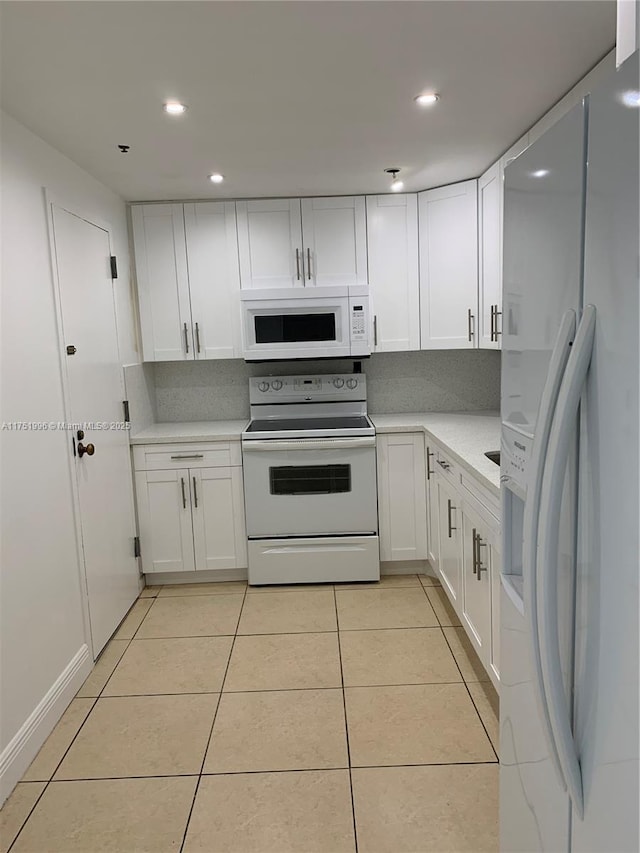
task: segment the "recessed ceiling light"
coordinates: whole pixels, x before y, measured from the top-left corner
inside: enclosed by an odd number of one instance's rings
[[[223,174],[215,173],[210,175],[209,176],[209,180],[214,183],[218,184],[223,182],[224,178]]]
[[[179,102],[168,102],[163,105],[164,111],[171,115],[181,115],[186,111],[187,107],[183,104]]]
[[[531,173],[533,177],[540,178],[547,176],[549,174],[549,170],[547,169],[541,169],[534,171]]]
[[[438,101],[440,97],[438,94],[432,93],[424,93],[415,97],[414,99],[417,104],[421,106],[428,106],[432,105]]]
[[[640,107],[640,91],[634,90],[630,90],[622,93],[622,101],[626,106],[631,107]]]

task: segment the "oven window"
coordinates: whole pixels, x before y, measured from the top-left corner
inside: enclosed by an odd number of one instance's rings
[[[261,315],[254,316],[256,344],[279,343],[290,343],[316,341],[336,341],[336,315],[333,310],[326,313],[302,314]]]
[[[328,465],[282,466],[269,468],[270,484],[270,494],[275,495],[300,495],[344,493],[351,491],[351,466],[347,464],[332,464]]]

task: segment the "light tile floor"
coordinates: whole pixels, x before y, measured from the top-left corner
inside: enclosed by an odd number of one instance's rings
[[[497,696],[440,586],[430,577],[409,575],[385,577],[380,584],[248,589],[244,583],[148,587],[126,617],[73,702],[0,813],[0,853],[100,853],[161,853],[165,851],[220,853],[434,853],[497,850]]]

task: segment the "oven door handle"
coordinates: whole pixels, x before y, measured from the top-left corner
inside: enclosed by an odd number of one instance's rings
[[[321,438],[309,438],[277,440],[243,440],[242,445],[243,453],[251,452],[278,451],[298,451],[326,449],[331,450],[342,449],[375,448],[375,436],[361,436],[363,437]]]

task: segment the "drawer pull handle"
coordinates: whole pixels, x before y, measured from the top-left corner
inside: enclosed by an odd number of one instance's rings
[[[439,465],[445,470],[447,470],[451,467],[449,463],[445,461],[441,460],[437,460]]]
[[[452,539],[452,532],[458,528],[452,525],[452,510],[456,510],[456,507],[452,505],[452,503],[450,499],[447,500],[448,528],[448,537]]]
[[[194,459],[200,459],[204,458],[204,454],[185,454],[183,455],[171,455],[171,460]]]

